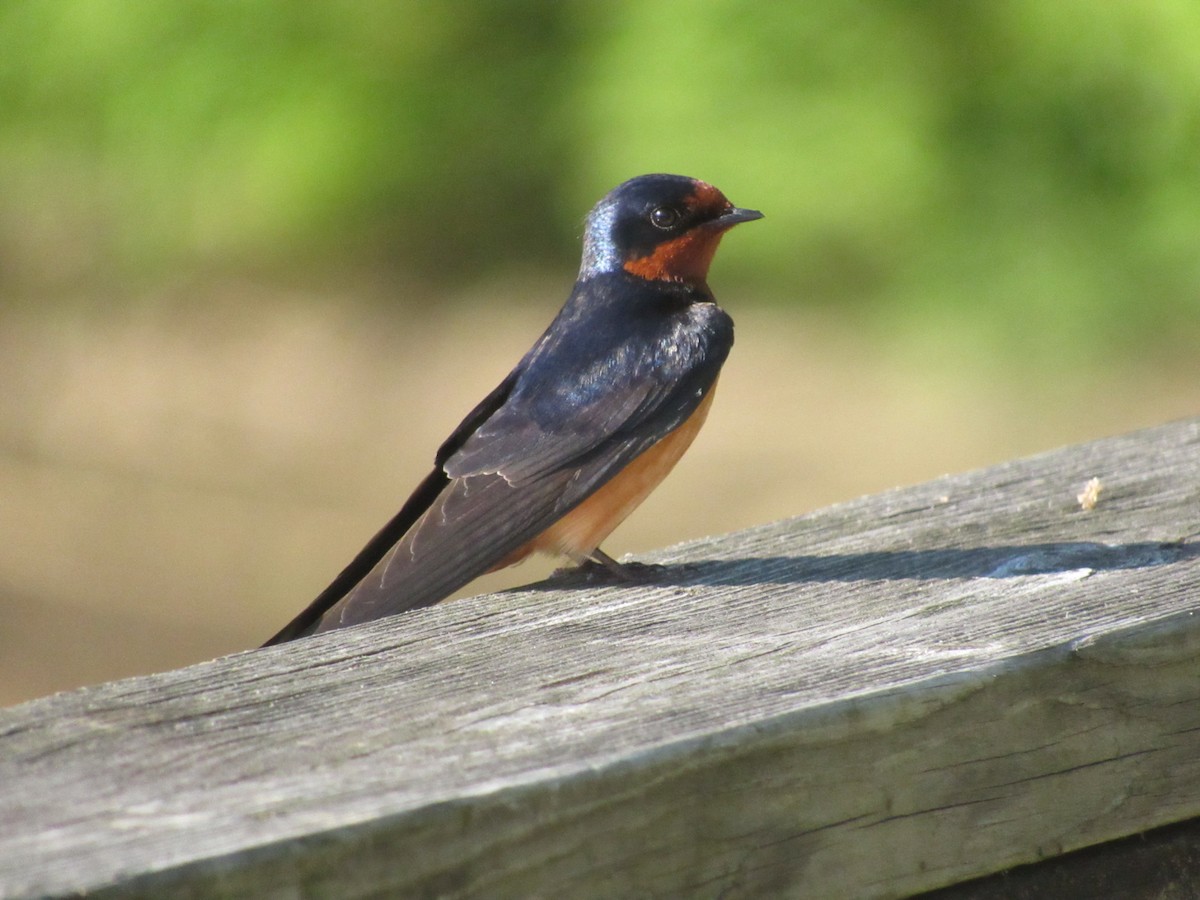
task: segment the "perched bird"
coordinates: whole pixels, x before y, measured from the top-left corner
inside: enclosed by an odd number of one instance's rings
[[[620,568],[598,545],[661,482],[695,437],[709,410],[719,372],[733,344],[733,321],[716,304],[705,278],[723,232],[736,224],[761,218],[761,212],[734,207],[716,187],[687,177],[659,174],[632,178],[609,192],[587,216],[580,273],[571,295],[553,322],[507,377],[471,411],[435,455],[435,466],[398,513],[305,610],[267,642],[267,646],[436,603],[481,574],[516,563],[536,551],[562,554],[583,565],[588,560]]]

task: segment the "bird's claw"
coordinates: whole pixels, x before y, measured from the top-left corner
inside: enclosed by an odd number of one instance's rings
[[[631,584],[652,579],[666,570],[664,565],[635,562],[618,562],[605,554],[601,558],[594,557],[583,560],[575,566],[564,567],[554,571],[553,577],[568,577],[581,578],[590,583],[614,582]]]

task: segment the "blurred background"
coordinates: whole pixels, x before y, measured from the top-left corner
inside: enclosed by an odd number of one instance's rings
[[[1200,5],[1184,0],[1099,5],[1089,0],[895,3],[615,2],[380,2],[9,0],[0,11],[0,704],[120,676],[174,667],[257,645],[307,603],[395,510],[427,470],[437,444],[518,359],[560,306],[576,274],[582,216],[607,189],[632,175],[663,170],[704,178],[768,217],[727,236],[709,281],[738,324],[738,339],[705,433],[662,489],[605,545],[616,556],[785,517],[842,499],[1200,412],[1200,53]],[[476,590],[540,579],[550,564],[526,564]],[[1082,472],[1058,489],[1075,493],[1094,472]]]

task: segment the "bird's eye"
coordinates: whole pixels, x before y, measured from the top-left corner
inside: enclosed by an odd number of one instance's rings
[[[650,214],[650,221],[657,228],[665,230],[670,228],[676,224],[679,220],[680,216],[677,210],[673,208],[664,206],[653,209]]]

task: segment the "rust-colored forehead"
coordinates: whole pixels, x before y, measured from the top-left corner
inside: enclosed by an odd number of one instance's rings
[[[693,190],[685,199],[685,203],[692,211],[711,213],[718,213],[728,208],[731,204],[719,189],[703,181],[695,180]]]

